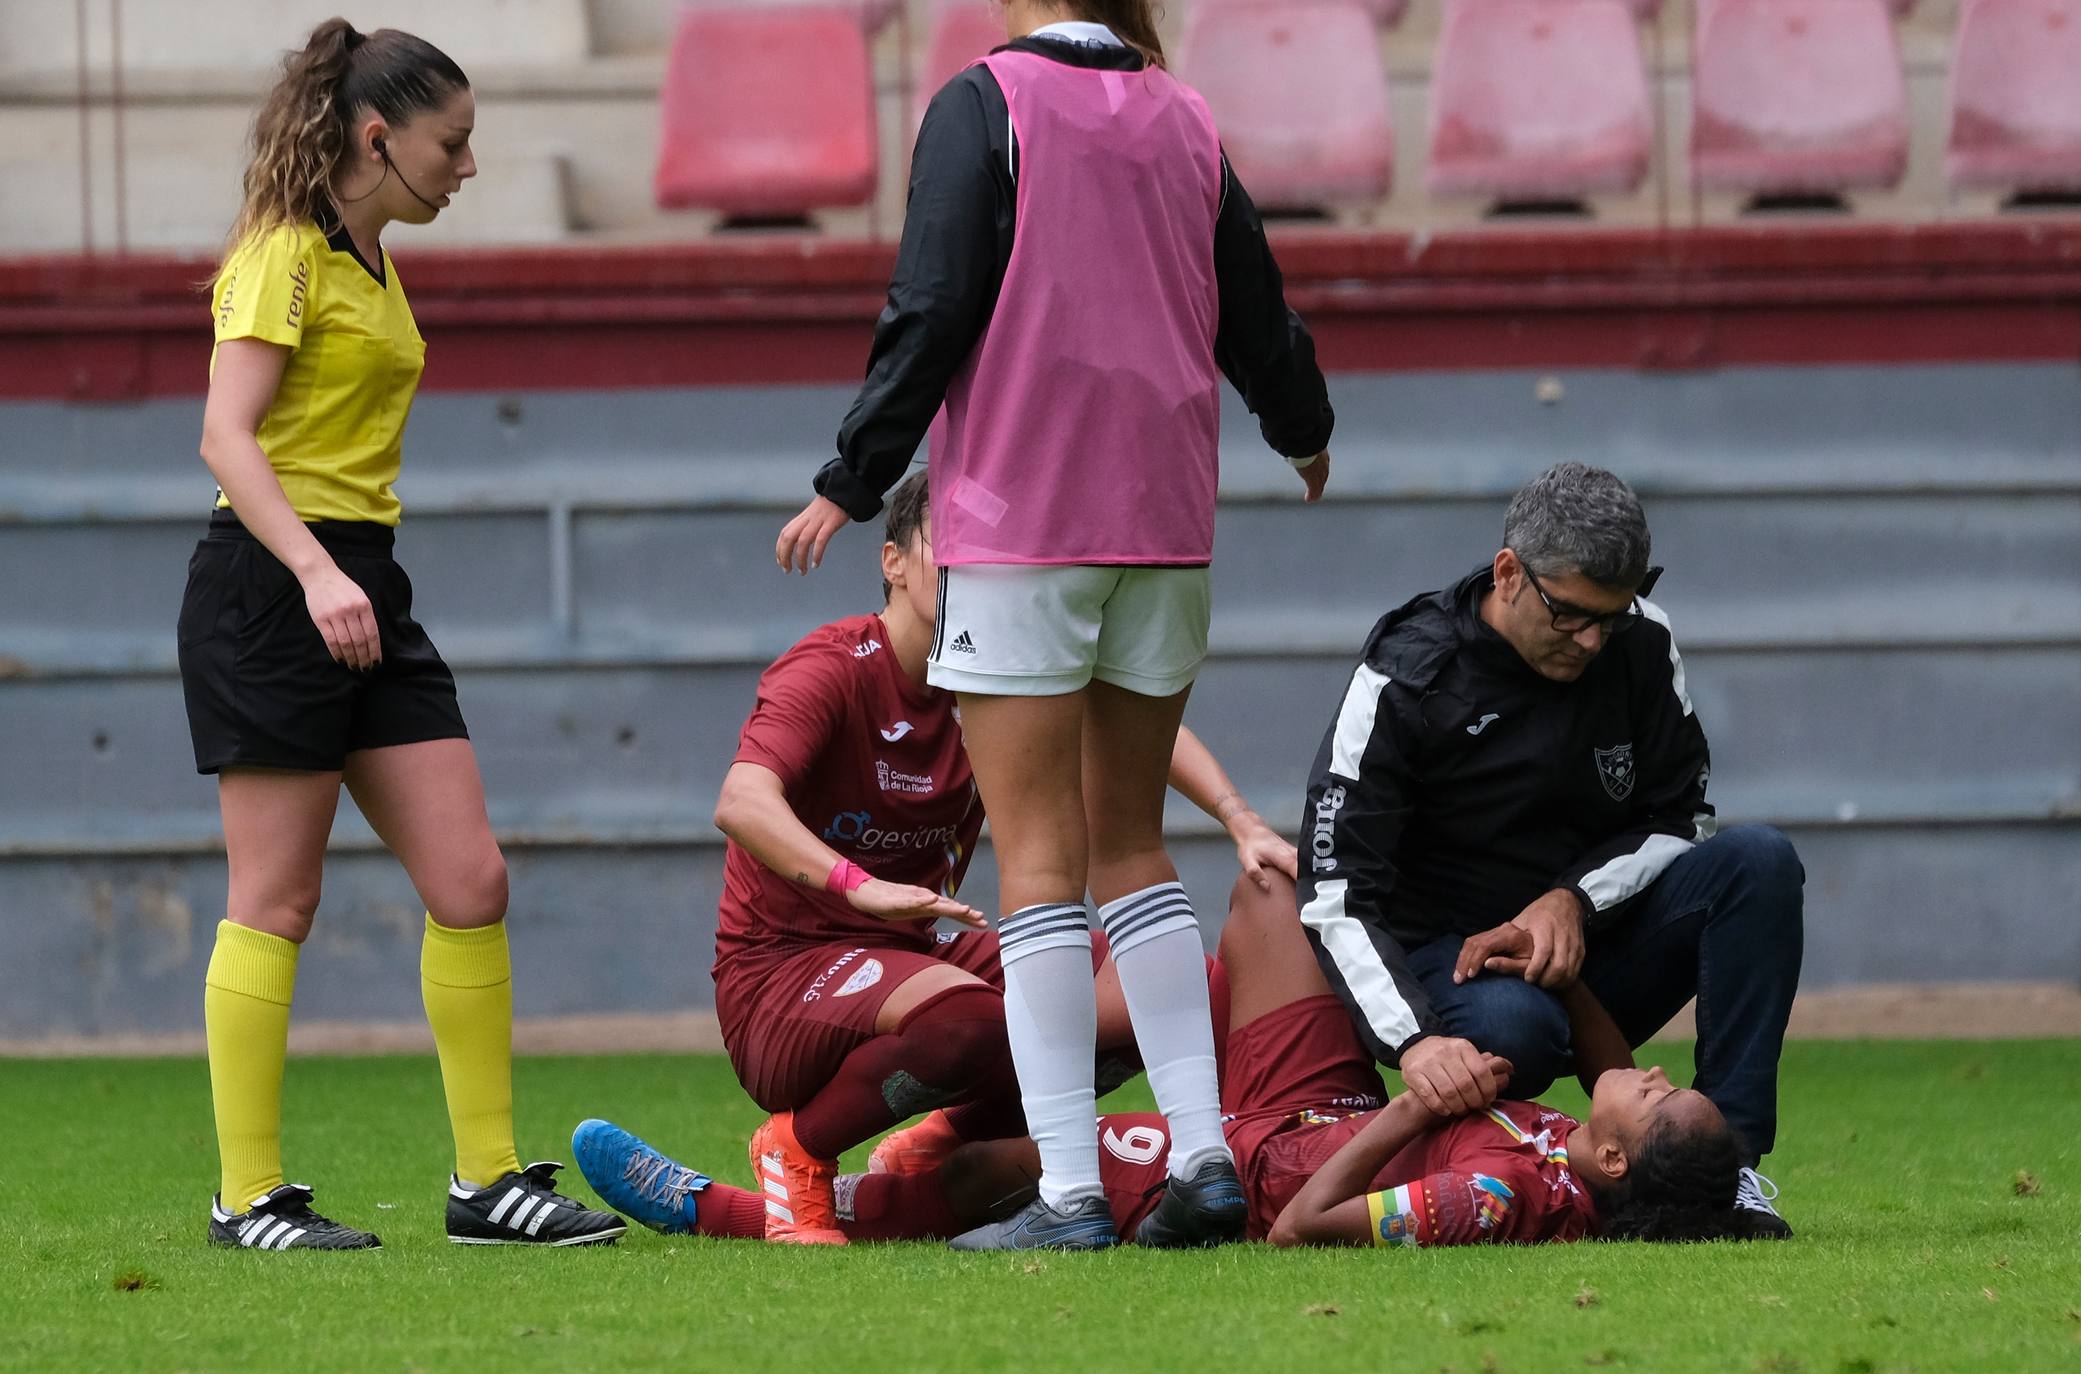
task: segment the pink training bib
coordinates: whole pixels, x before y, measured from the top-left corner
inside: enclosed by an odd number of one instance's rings
[[[1219,309],[1212,250],[1221,183],[1217,132],[1200,96],[1159,68],[1129,73],[1079,68],[1027,53],[1005,52],[983,59],[1005,94],[1018,149],[1015,244],[994,316],[952,385],[930,458],[934,552],[939,564],[1192,565],[1211,561],[1218,477],[1219,373],[1213,356]]]

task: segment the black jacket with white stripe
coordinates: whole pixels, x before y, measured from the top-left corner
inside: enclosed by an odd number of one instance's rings
[[[1549,890],[1570,889],[1583,906],[1590,941],[1682,853],[1715,832],[1714,810],[1706,801],[1708,745],[1685,690],[1683,667],[1663,613],[1644,600],[1642,621],[1611,640],[1574,684],[1539,676],[1477,613],[1494,577],[1486,565],[1452,587],[1411,601],[1378,621],[1315,761],[1299,843],[1301,916],[1324,967],[1376,1056],[1393,1065],[1411,1042],[1444,1030],[1404,954],[1439,937],[1463,938],[1507,922]]]
[[[930,102],[918,136],[903,236],[885,307],[878,320],[864,386],[838,434],[838,455],[817,474],[814,488],[858,520],[872,519],[882,508],[882,494],[901,479],[944,400],[949,385],[984,333],[1002,288],[1014,244],[1017,154],[1004,93],[988,69],[977,65],[956,76]],[[1269,247],[1258,212],[1223,156],[1222,200],[1215,228],[1214,263],[1220,297],[1215,359],[1258,420],[1266,443],[1288,458],[1307,458],[1327,448],[1335,420],[1310,334],[1285,302],[1282,276]],[[1081,67],[1140,71],[1146,60],[1133,48],[1026,37],[1009,48]]]

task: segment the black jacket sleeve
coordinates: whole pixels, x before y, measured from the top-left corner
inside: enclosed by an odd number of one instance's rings
[[[1282,274],[1270,249],[1259,213],[1224,155],[1222,201],[1216,225],[1214,258],[1219,292],[1219,319],[1215,359],[1259,422],[1264,441],[1288,458],[1309,458],[1327,448],[1334,426],[1334,416],[1309,330],[1284,301]]]
[[[1716,833],[1716,816],[1705,795],[1710,768],[1708,744],[1686,691],[1682,661],[1659,609],[1646,602],[1650,622],[1634,631],[1629,647],[1645,661],[1634,679],[1630,709],[1633,725],[1636,820],[1622,831],[1577,857],[1557,879],[1554,886],[1574,891],[1582,905],[1588,928],[1597,928],[1654,881],[1684,852]]]
[[[1445,1029],[1388,926],[1386,911],[1397,881],[1394,855],[1416,796],[1416,750],[1421,723],[1417,702],[1371,660],[1359,663],[1317,756],[1308,791],[1300,839],[1299,914],[1325,974],[1375,1058],[1394,1066],[1410,1044]]]
[[[901,479],[944,401],[947,388],[972,351],[993,313],[1009,259],[1015,203],[1008,159],[995,154],[987,110],[991,94],[1001,111],[1003,98],[989,74],[970,70],[943,87],[927,108],[915,151],[906,222],[886,304],[878,319],[865,383],[838,434],[838,455],[815,476],[814,489],[863,522],[880,513],[883,493]]]

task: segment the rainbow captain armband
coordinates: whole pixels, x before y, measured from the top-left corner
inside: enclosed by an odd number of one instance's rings
[[[1392,1189],[1368,1194],[1367,1199],[1371,1241],[1376,1246],[1398,1245],[1413,1247],[1419,1245],[1418,1214],[1410,1185],[1402,1185]]]

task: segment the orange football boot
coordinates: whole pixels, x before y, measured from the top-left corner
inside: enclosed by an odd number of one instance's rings
[[[932,1171],[963,1142],[950,1123],[944,1110],[935,1110],[914,1126],[892,1133],[875,1147],[868,1164],[868,1172],[901,1175],[914,1175]]]
[[[791,1111],[773,1115],[754,1133],[749,1146],[751,1165],[765,1204],[765,1239],[773,1243],[843,1245],[847,1239],[837,1226],[834,1185],[837,1169],[836,1161],[814,1158],[795,1138]]]

